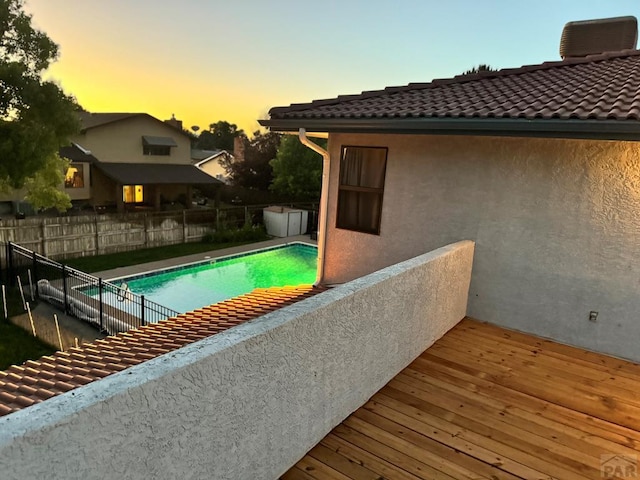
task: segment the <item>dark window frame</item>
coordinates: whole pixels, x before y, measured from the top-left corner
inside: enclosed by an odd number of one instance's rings
[[[162,156],[171,156],[171,146],[161,145],[143,145],[143,155]]]
[[[382,215],[382,210],[386,180],[386,173],[389,147],[353,145],[341,145],[338,194],[336,214],[336,228],[375,235],[380,235]],[[359,185],[343,184],[342,181],[345,164],[345,155],[349,149],[359,149],[384,150],[384,164],[382,172],[382,187],[370,187]],[[344,202],[349,202],[346,198],[346,193],[355,193],[358,202],[365,201],[367,196],[371,197],[373,194],[378,200],[378,205],[374,212],[375,224],[373,228],[364,226],[362,221],[351,222],[344,218],[346,214],[345,212],[347,208]]]

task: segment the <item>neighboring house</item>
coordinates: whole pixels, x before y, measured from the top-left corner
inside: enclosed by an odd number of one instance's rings
[[[221,163],[221,161],[225,161],[229,162],[233,161],[233,155],[225,150],[209,150],[191,149],[191,158],[194,165],[201,170],[211,176],[224,183],[228,183],[228,177],[225,169]]]
[[[192,165],[190,154],[190,137],[170,122],[164,122],[144,113],[95,113],[81,112],[81,133],[72,139],[74,149],[64,149],[60,152],[72,161],[65,180],[65,190],[73,200],[83,200],[95,208],[116,208],[119,212],[128,207],[146,206],[157,210],[170,203],[178,203],[187,208],[191,207],[192,187],[196,185],[220,183]],[[88,155],[85,161],[79,152]]]
[[[89,202],[91,198],[91,167],[99,162],[90,152],[77,145],[73,144],[71,146],[63,147],[59,150],[59,155],[67,159],[71,162],[69,167],[66,172],[65,176],[64,185],[61,186],[69,196],[72,202],[77,205],[85,204]],[[0,214],[16,214],[21,213],[31,215],[36,213],[31,205],[27,202],[23,200],[26,194],[26,190],[15,190],[11,192],[0,194]]]
[[[221,478],[611,478],[636,476],[640,428],[638,396],[639,365],[462,318],[466,315],[636,358],[639,267],[634,261],[640,245],[640,51],[625,51],[392,89],[273,110],[266,124],[274,130],[304,130],[329,133],[319,246],[320,284],[351,282],[329,289],[308,286],[264,289],[155,324],[0,371],[0,453],[7,478]],[[80,164],[91,159],[76,152]]]
[[[590,349],[639,360],[640,300],[640,119],[640,51],[631,49],[604,53],[597,46],[578,52],[564,51],[565,60],[374,91],[271,109],[270,119],[259,122],[273,131],[327,132],[329,136],[323,196],[327,211],[322,270],[321,284],[340,284],[455,241],[469,239],[477,242],[467,314],[480,319]]]

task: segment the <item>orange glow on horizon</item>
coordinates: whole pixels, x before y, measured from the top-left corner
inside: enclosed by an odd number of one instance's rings
[[[266,118],[270,107],[267,99],[261,98],[249,92],[222,86],[214,83],[206,84],[202,80],[192,79],[189,83],[177,76],[164,76],[158,81],[157,72],[139,72],[134,70],[133,76],[125,67],[114,65],[104,65],[105,70],[109,71],[109,76],[92,75],[92,68],[82,69],[70,67],[67,63],[60,61],[52,66],[47,73],[46,78],[57,82],[67,94],[74,96],[81,106],[90,112],[138,112],[147,113],[161,120],[169,119],[174,113],[177,119],[182,120],[185,129],[190,130],[193,125],[198,126],[200,131],[207,129],[210,124],[221,120],[236,124],[249,135],[261,128],[257,122],[258,118]],[[255,108],[256,103],[265,105],[261,112]]]

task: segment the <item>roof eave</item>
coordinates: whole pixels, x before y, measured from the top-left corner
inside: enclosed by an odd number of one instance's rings
[[[296,130],[303,128],[309,132],[340,133],[375,133],[398,134],[448,135],[514,136],[522,137],[563,138],[640,141],[640,121],[557,119],[524,119],[462,118],[406,118],[402,119],[394,118],[361,118],[339,119],[271,119],[258,121],[261,125],[271,130],[280,132]]]

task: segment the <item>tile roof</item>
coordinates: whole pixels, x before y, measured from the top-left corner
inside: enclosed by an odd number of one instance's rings
[[[637,122],[640,118],[640,50],[627,50],[516,68],[436,80],[429,83],[414,83],[399,87],[390,87],[377,91],[371,91],[303,104],[294,104],[287,107],[275,107],[270,110],[270,119],[260,123],[278,130],[284,120],[289,120],[289,128],[298,121],[300,127],[306,126],[304,121],[325,120],[329,123],[336,120],[355,121],[359,120],[456,119],[560,120],[605,120]]]
[[[248,294],[171,318],[165,321],[126,332],[48,356],[0,371],[0,417],[120,371],[228,329],[319,293],[324,289],[310,286],[257,289]]]

